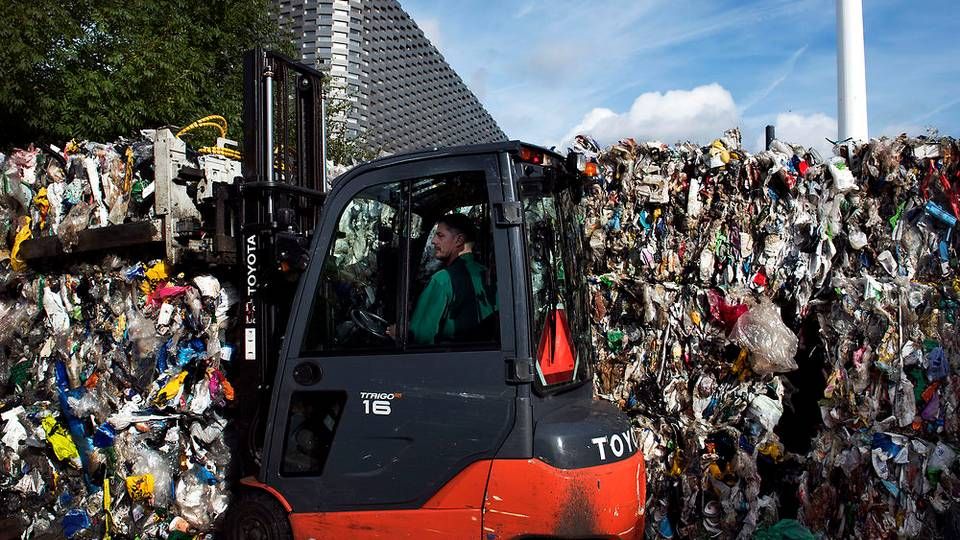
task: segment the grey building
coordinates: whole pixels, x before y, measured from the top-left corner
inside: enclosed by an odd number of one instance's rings
[[[280,25],[291,31],[302,60],[330,73],[335,90],[341,96],[348,96],[356,105],[345,120],[350,133],[363,132],[374,147],[390,152],[399,152],[421,148],[482,143],[506,140],[505,135],[479,101],[396,0],[276,0]]]

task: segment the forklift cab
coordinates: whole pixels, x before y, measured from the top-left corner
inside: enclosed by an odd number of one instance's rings
[[[259,476],[243,480],[253,490],[232,506],[227,525],[228,537],[365,538],[459,538],[570,537],[633,538],[642,535],[645,482],[643,461],[627,419],[611,404],[592,400],[592,348],[577,205],[584,182],[576,167],[554,152],[514,142],[397,155],[361,165],[337,180],[327,196],[310,246],[310,260],[292,305],[272,390]],[[476,232],[471,255],[484,289],[494,298],[494,314],[467,332],[418,341],[411,330],[423,291],[437,273],[451,271],[436,259],[431,240],[441,218],[452,213],[466,215]],[[451,305],[426,306],[443,317],[452,317]]]

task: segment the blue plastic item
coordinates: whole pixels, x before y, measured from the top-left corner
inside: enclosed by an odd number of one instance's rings
[[[62,521],[62,525],[64,534],[67,538],[71,538],[81,531],[89,528],[91,524],[89,516],[82,510],[75,510],[77,509],[67,512]]]

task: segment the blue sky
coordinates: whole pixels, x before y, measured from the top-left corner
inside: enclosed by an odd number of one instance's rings
[[[707,142],[729,127],[740,125],[747,148],[757,150],[765,124],[775,124],[782,139],[824,148],[824,136],[836,136],[835,0],[626,0],[622,1],[524,0],[400,0],[403,6],[480,99],[508,136],[548,146],[564,143],[575,132],[589,132],[606,144],[625,136],[674,142],[682,138]],[[944,135],[960,136],[960,0],[863,0],[870,135],[922,134],[931,126]]]

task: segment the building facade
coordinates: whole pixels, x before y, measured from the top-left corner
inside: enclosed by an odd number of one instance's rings
[[[332,99],[350,99],[354,104],[345,120],[349,134],[363,133],[373,148],[394,153],[424,148],[493,142],[507,140],[505,135],[479,101],[396,0],[277,0],[277,8],[280,25],[290,31],[303,62],[330,73],[334,90]]]

